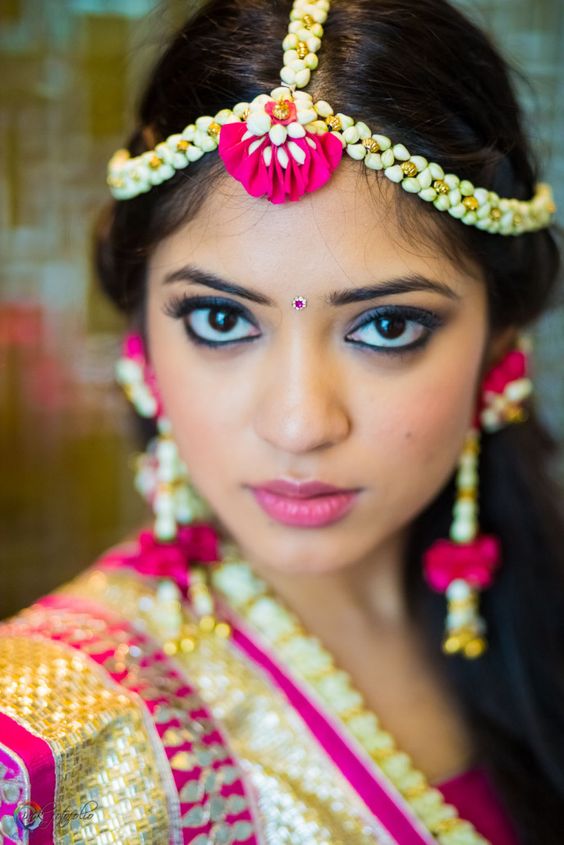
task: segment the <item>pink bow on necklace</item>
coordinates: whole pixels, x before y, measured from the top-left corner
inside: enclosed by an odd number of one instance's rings
[[[104,564],[111,567],[126,566],[150,577],[169,578],[177,584],[183,595],[187,595],[189,584],[189,563],[212,563],[219,560],[219,539],[216,531],[210,523],[195,523],[188,526],[180,526],[175,540],[168,542],[159,541],[151,530],[144,530],[139,533],[137,549],[130,554],[119,554],[105,559]]]

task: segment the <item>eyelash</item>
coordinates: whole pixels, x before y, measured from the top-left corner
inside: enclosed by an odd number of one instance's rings
[[[355,341],[346,341],[365,350],[395,357],[399,359],[406,357],[424,348],[430,340],[435,331],[443,325],[444,319],[435,312],[407,306],[392,305],[372,310],[366,314],[362,322],[355,326],[350,333],[354,333],[382,318],[406,319],[407,323],[414,322],[425,327],[427,331],[415,342],[403,347],[387,347]],[[186,318],[196,311],[208,309],[227,312],[243,318],[253,325],[255,325],[248,312],[238,304],[232,301],[212,296],[203,297],[182,295],[173,297],[163,308],[165,314],[175,319]],[[253,341],[261,335],[255,335],[230,341],[217,342],[204,339],[194,331],[189,322],[185,321],[186,332],[194,344],[207,347],[215,350]]]

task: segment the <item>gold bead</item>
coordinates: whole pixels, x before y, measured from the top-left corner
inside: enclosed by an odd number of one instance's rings
[[[461,639],[457,636],[449,636],[442,642],[442,649],[444,653],[449,654],[453,654],[457,652],[461,649]]]
[[[373,138],[366,138],[362,140],[362,145],[366,148],[369,153],[376,153],[380,151],[380,146],[378,142]]]
[[[405,176],[411,177],[415,177],[418,172],[417,167],[414,162],[410,161],[405,161],[401,163],[401,168]]]
[[[158,156],[159,155],[154,154],[149,161],[149,166],[153,169],[158,169],[163,163],[163,159]]]
[[[196,644],[196,640],[192,637],[183,637],[180,642],[180,650],[185,653],[189,653],[194,651]]]
[[[470,658],[474,658],[478,657],[485,651],[487,646],[486,642],[483,637],[477,637],[469,641],[464,647],[464,653],[466,657]]]
[[[528,418],[524,408],[520,406],[516,405],[511,405],[505,409],[505,417],[509,423],[519,423],[524,421]]]
[[[214,630],[215,634],[220,637],[226,639],[231,635],[231,627],[229,623],[221,621],[217,623]]]
[[[501,218],[502,214],[500,209],[497,207],[493,207],[495,208],[492,208],[489,215],[492,220],[497,221]]]
[[[303,17],[302,21],[304,26],[304,28],[309,29],[315,24],[314,20],[312,16],[306,13]]]
[[[478,200],[473,196],[467,196],[461,201],[468,211],[474,211],[478,209],[479,205]]]
[[[329,115],[325,120],[326,124],[334,131],[340,131],[342,128],[342,124],[340,118],[336,115]]]
[[[460,822],[460,818],[448,817],[435,822],[430,824],[430,829],[433,834],[445,833],[456,828]]]
[[[189,146],[189,142],[187,139],[181,138],[177,143],[176,147],[178,151],[185,151]]]
[[[221,127],[217,122],[213,121],[209,126],[207,131],[209,135],[216,137],[218,136],[221,130]]]
[[[199,628],[203,631],[207,633],[212,632],[216,625],[216,620],[213,616],[209,615],[205,615],[200,618],[199,623]]]
[[[436,179],[433,183],[433,187],[437,192],[439,194],[445,194],[449,193],[449,187],[444,180],[440,179]]]
[[[411,787],[401,790],[402,794],[408,799],[415,798],[423,794],[427,791],[427,784],[419,784],[421,785]]]
[[[309,50],[305,42],[299,41],[296,49],[299,59],[303,59],[309,54]]]
[[[378,760],[378,761],[386,759],[392,756],[397,753],[396,748],[384,747],[382,748],[378,748],[371,751],[371,756]]]
[[[172,655],[176,654],[178,650],[178,646],[177,642],[173,640],[169,640],[164,643],[163,647],[163,651],[168,655]]]

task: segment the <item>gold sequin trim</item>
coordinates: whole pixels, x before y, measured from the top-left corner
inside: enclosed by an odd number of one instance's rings
[[[258,631],[283,665],[287,666],[340,722],[357,743],[363,748],[405,799],[415,813],[442,845],[455,845],[463,841],[465,845],[490,845],[469,821],[459,818],[456,806],[448,804],[440,791],[430,785],[422,772],[416,769],[409,755],[397,748],[393,735],[383,729],[376,715],[367,708],[360,692],[355,689],[349,674],[337,667],[332,657],[317,638],[307,634],[297,617],[274,594],[267,584],[239,556],[235,543],[225,542],[222,549],[222,563],[213,567],[211,582],[251,628]],[[449,820],[448,831],[442,822]]]
[[[317,845],[324,842],[334,845],[397,845],[382,828],[341,773],[319,747],[298,715],[264,673],[236,650],[228,639],[201,632],[197,647],[190,653],[174,655],[173,662],[182,667],[217,720],[257,797],[255,811],[259,816],[264,845],[279,845],[283,838],[294,845]],[[65,593],[91,598],[133,620],[149,624],[146,609],[140,614],[139,607],[146,608],[154,596],[155,589],[150,580],[124,569],[86,574],[63,588]],[[190,760],[183,755],[176,760],[178,766],[190,766]],[[189,607],[184,605],[185,623],[193,621]]]
[[[88,842],[101,842],[122,845],[124,841],[160,845],[167,840],[169,826],[165,797],[147,730],[138,706],[86,657],[69,646],[43,638],[23,636],[0,637],[0,708],[7,715],[49,743],[56,763],[56,784],[54,827],[56,841],[71,845]],[[78,811],[87,804],[93,809],[91,819],[83,819],[77,826],[65,820],[64,811]]]

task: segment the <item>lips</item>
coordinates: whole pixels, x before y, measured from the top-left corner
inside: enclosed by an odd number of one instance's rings
[[[283,524],[313,528],[331,524],[343,518],[353,506],[358,496],[359,490],[343,489],[317,481],[301,482],[293,482],[279,479],[262,484],[251,489],[257,503],[268,516]]]
[[[339,494],[352,492],[352,490],[338,487],[315,480],[298,482],[281,479],[276,479],[253,486],[257,489],[263,490],[283,496],[302,499],[331,494]]]

